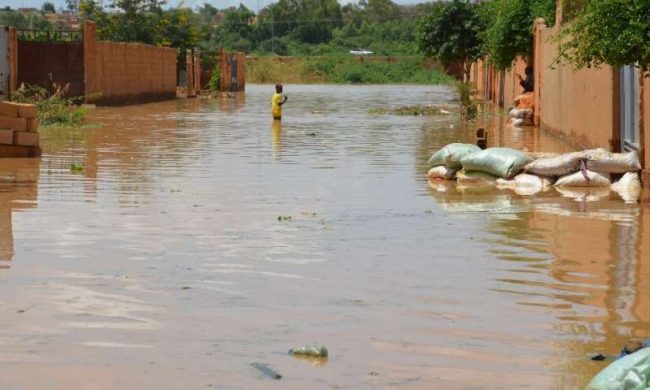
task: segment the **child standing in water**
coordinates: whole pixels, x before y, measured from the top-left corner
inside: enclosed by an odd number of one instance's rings
[[[282,84],[278,83],[275,87],[276,91],[272,96],[271,101],[271,106],[273,118],[275,120],[281,120],[282,110],[281,106],[287,101],[287,96],[282,94],[283,88]]]

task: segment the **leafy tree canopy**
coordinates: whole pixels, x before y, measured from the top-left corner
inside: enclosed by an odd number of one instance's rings
[[[41,12],[44,13],[56,13],[56,10],[55,5],[51,2],[47,1],[43,3],[41,7]]]
[[[564,58],[579,68],[597,66],[607,64],[617,67],[629,64],[635,64],[648,73],[650,69],[650,1],[644,0],[594,0],[586,2],[583,7],[575,12],[574,19],[563,28],[556,38],[560,41],[560,48],[558,59]]]
[[[468,0],[452,0],[444,6],[421,18],[417,25],[416,34],[418,49],[426,55],[434,57],[446,65],[457,61],[463,63],[464,67],[465,81],[469,80],[470,64],[483,56],[483,48],[481,34],[484,28],[478,10],[478,5]]]
[[[483,35],[485,52],[490,63],[500,70],[509,69],[516,57],[528,58],[532,57],[533,43],[533,21],[540,16],[546,19],[548,25],[554,25],[555,9],[555,0],[494,0],[482,4],[481,13],[487,27]]]

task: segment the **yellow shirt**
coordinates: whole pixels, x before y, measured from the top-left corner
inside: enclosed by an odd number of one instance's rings
[[[271,108],[273,117],[281,117],[282,113],[282,109],[280,103],[282,100],[282,94],[278,93],[274,93],[271,98]]]

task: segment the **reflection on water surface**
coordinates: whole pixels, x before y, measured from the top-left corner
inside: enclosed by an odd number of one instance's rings
[[[419,103],[453,104],[449,88],[402,86],[290,86],[282,123],[271,121],[268,102],[273,86],[251,86],[245,97],[184,100],[118,108],[100,108],[91,114],[100,127],[74,130],[44,129],[42,160],[0,160],[0,284],[2,323],[0,334],[3,387],[66,388],[82,382],[93,388],[260,388],[270,383],[249,364],[262,361],[283,375],[282,388],[575,388],[587,382],[603,365],[587,358],[593,352],[615,353],[626,338],[649,336],[648,204],[626,204],[614,193],[564,194],[553,189],[528,197],[509,190],[459,188],[451,183],[427,183],[425,163],[432,151],[452,141],[471,141],[475,125],[462,126],[453,116],[404,117],[368,115],[368,109]],[[571,148],[535,129],[501,129],[499,116],[485,118],[490,144],[561,153]],[[288,357],[288,348],[316,343],[328,346],[331,356],[323,366]],[[86,166],[81,176],[69,172],[72,162]]]

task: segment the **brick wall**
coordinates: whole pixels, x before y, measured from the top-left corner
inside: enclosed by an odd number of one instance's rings
[[[86,101],[101,104],[126,104],[138,102],[172,99],[176,96],[177,49],[158,47],[136,43],[122,43],[102,41],[95,41],[95,27],[93,23],[86,23],[84,34],[86,76]]]

